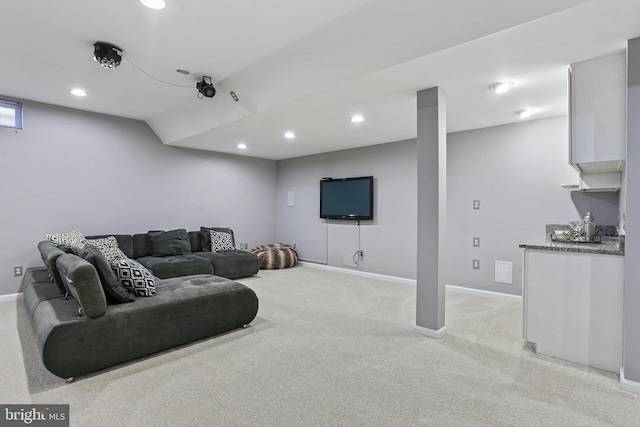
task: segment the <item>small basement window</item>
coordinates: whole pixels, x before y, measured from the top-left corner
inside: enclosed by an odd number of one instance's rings
[[[18,129],[23,129],[22,116],[22,103],[20,102],[11,101],[0,99],[0,126]]]

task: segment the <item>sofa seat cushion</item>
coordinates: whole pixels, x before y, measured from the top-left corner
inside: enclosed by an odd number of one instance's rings
[[[246,286],[226,278],[208,274],[188,276],[156,280],[156,296],[153,298],[137,298],[131,309],[129,308],[115,309],[109,306],[109,313],[113,312],[128,311],[132,309],[136,310],[142,307],[165,304],[173,304],[178,301],[229,292]]]
[[[197,252],[193,255],[204,258],[213,265],[213,274],[231,279],[251,276],[257,273],[260,268],[260,263],[256,255],[246,251],[236,250],[225,252]]]
[[[162,257],[148,256],[136,259],[137,261],[151,271],[153,275],[161,279],[202,274],[213,274],[214,271],[211,263],[207,260],[193,254],[185,254],[183,255],[168,256]]]

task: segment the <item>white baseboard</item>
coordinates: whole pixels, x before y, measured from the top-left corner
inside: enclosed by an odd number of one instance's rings
[[[416,280],[386,275],[375,273],[366,272],[331,266],[304,261],[298,263],[300,264],[319,269],[328,270],[348,274],[356,275],[358,276],[374,278],[412,285],[416,286]]]
[[[640,394],[640,382],[633,381],[631,380],[627,380],[624,375],[624,368],[623,366],[620,370],[620,388],[623,390],[637,394]]]
[[[471,288],[462,287],[453,285],[446,285],[447,290],[451,290],[455,292],[464,293],[481,296],[497,298],[503,299],[518,300],[518,301],[522,300],[522,296],[502,293]]]
[[[438,330],[434,330],[416,325],[414,327],[414,332],[426,336],[430,338],[438,339],[445,335],[446,331],[446,326],[445,326]]]
[[[367,277],[376,278],[416,286],[416,280],[368,272],[326,265],[309,261],[299,261],[299,264],[315,268],[320,269]],[[446,284],[446,288],[451,291],[489,297],[522,301],[522,296],[477,289]]]
[[[0,295],[0,302],[11,301],[15,301],[19,300],[23,298],[23,294],[21,293],[14,293],[16,294]]]

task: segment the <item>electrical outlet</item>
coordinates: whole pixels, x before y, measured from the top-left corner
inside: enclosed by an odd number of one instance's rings
[[[473,209],[475,210],[479,210],[480,208],[480,201],[478,200],[473,200]]]
[[[240,243],[240,250],[248,250],[248,243]]]
[[[480,241],[479,237],[474,237],[473,240],[473,247],[480,247]]]
[[[480,260],[473,260],[472,265],[473,269],[480,269]]]
[[[14,267],[14,275],[15,277],[22,276],[23,274],[23,267],[21,266],[18,266]]]
[[[364,256],[364,252],[361,250],[359,251],[358,252],[359,258],[361,258],[361,260]]]

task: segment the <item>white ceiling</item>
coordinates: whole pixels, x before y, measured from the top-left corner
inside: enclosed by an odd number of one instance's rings
[[[287,158],[414,138],[416,134],[416,91],[440,85],[447,95],[447,130],[451,132],[510,123],[520,120],[513,112],[525,108],[537,108],[531,119],[567,114],[566,65],[625,50],[627,39],[640,36],[640,0],[171,0],[163,10],[149,10],[137,0],[111,0],[98,6],[98,2],[82,0],[2,0],[0,7],[0,32],[3,42],[0,70],[0,96],[43,102],[146,121],[164,144],[272,159]],[[110,42],[122,48],[126,59],[117,70],[102,70],[92,59],[95,41]],[[203,75],[211,76],[218,92],[214,98],[198,99],[195,84]],[[499,96],[488,90],[488,86],[503,79],[517,83],[511,91]],[[88,97],[76,98],[68,92],[77,87],[87,90]],[[348,118],[355,113],[364,115],[367,121],[354,125]],[[135,67],[132,62],[153,77],[184,87],[176,87],[156,81]],[[287,141],[282,134],[291,129],[298,136]],[[233,102],[228,91],[235,90],[241,101]],[[249,147],[242,152],[235,147],[241,141]],[[188,76],[176,73],[178,68],[192,71]]]

